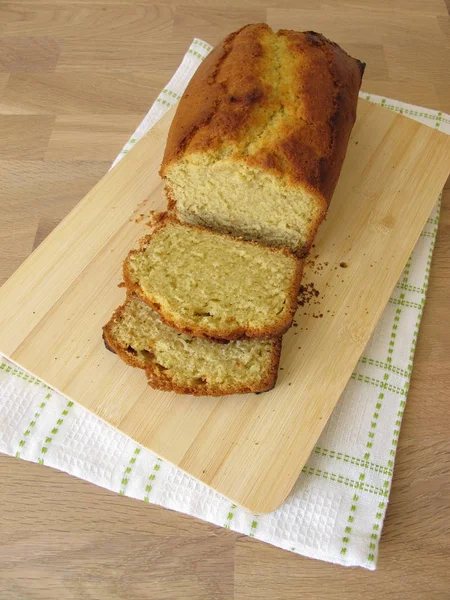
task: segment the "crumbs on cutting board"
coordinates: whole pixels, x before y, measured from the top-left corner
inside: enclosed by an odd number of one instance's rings
[[[130,222],[134,221],[137,223],[141,221],[145,216],[145,212],[143,213],[139,213],[139,215],[136,219],[132,216],[127,220]],[[144,206],[148,200],[148,198],[146,198],[137,204],[134,212],[136,213],[139,209],[143,209]]]
[[[150,211],[140,213],[136,218],[130,217],[129,222],[139,223],[149,216],[149,220],[144,224],[152,228],[166,215],[166,211],[162,211],[148,210]],[[137,206],[138,209],[145,201]]]
[[[324,311],[320,311],[320,306],[326,295],[322,293],[316,288],[315,284],[313,281],[301,284],[298,299],[298,305],[301,307],[308,307],[313,309],[313,312],[307,311],[302,312],[304,316],[311,316],[316,319],[320,319],[324,317]],[[305,264],[310,270],[313,275],[321,276],[326,267],[335,271],[348,268],[348,262],[342,261],[331,266],[328,261],[319,261],[320,255],[317,253],[306,258]],[[335,311],[326,310],[326,314],[331,317],[335,316]],[[325,281],[325,287],[328,288],[332,287],[332,283]],[[345,284],[345,279],[342,278],[338,281]],[[298,326],[294,321],[294,327]],[[334,297],[339,297],[336,293]]]
[[[146,222],[147,227],[153,228],[162,220],[166,213],[165,211],[157,211],[151,210],[147,212],[150,218],[148,222]]]
[[[318,304],[321,302],[317,299],[321,293],[315,288],[313,281],[308,283],[302,284],[301,283],[298,298],[298,306],[304,306],[308,305],[312,303],[314,304]]]

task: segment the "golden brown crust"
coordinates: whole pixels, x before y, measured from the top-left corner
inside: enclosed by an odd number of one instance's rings
[[[140,240],[140,250],[131,250],[123,264],[123,273],[126,286],[130,293],[134,293],[144,302],[159,313],[162,322],[171,327],[185,334],[207,339],[232,341],[240,339],[251,338],[276,337],[286,332],[291,325],[297,308],[297,299],[302,277],[304,264],[293,252],[286,248],[265,247],[269,252],[280,253],[292,257],[296,264],[296,270],[294,278],[286,299],[287,308],[284,320],[280,320],[271,327],[262,328],[242,327],[237,327],[232,331],[214,328],[214,333],[203,328],[192,326],[188,327],[176,320],[174,316],[164,311],[160,305],[147,295],[143,291],[139,284],[133,281],[129,270],[128,263],[129,257],[144,250],[151,240],[156,231],[175,222],[186,228],[195,229],[208,232],[208,234],[231,239],[241,243],[261,247],[259,243],[240,239],[228,234],[215,232],[196,225],[181,223],[171,214],[167,213],[159,222],[153,232]]]
[[[364,65],[344,52],[341,48],[318,33],[281,30],[275,34],[265,23],[247,26],[225,38],[202,63],[189,84],[180,102],[171,126],[160,174],[165,177],[169,165],[182,156],[199,152],[211,152],[226,148],[233,150],[231,160],[259,167],[266,171],[285,177],[292,186],[301,186],[311,192],[322,207],[321,220],[331,199],[344,159],[350,133],[355,119],[358,96]],[[241,141],[258,137],[274,121],[274,117],[281,116],[275,134],[254,152],[248,152],[248,146]]]
[[[307,92],[303,95],[305,106],[304,119],[313,126],[293,133],[293,138],[285,140],[285,144],[292,149],[292,155],[289,160],[293,170],[293,179],[301,181],[305,174],[303,164],[304,158],[294,140],[300,138],[300,149],[303,141],[312,147],[316,146],[316,156],[309,175],[312,186],[319,188],[328,204],[331,200],[345,156],[349,138],[356,116],[358,96],[365,65],[358,60],[351,57],[342,49],[319,33],[311,31],[300,33],[287,30],[280,30],[277,35],[285,37],[292,55],[308,55],[309,64],[299,87]],[[326,72],[329,77],[323,77]]]
[[[211,386],[204,383],[200,383],[194,386],[180,386],[150,358],[146,363],[136,358],[136,352],[131,348],[124,348],[117,342],[112,333],[112,326],[120,318],[131,296],[128,292],[125,302],[116,309],[108,323],[103,328],[103,338],[106,349],[114,353],[128,365],[145,370],[149,385],[155,389],[174,392],[180,394],[188,394],[196,396],[217,396],[250,393],[258,393],[268,391],[276,385],[282,342],[281,336],[273,339],[273,348],[272,359],[266,374],[257,384],[242,386]],[[211,340],[211,343],[220,343],[220,341]]]
[[[218,44],[204,60],[189,83],[178,105],[177,110],[171,126],[160,171],[161,176],[164,177],[166,166],[180,156],[186,149],[196,132],[209,124],[218,106],[226,91],[224,86],[216,78],[221,65],[227,55],[231,50],[233,41],[245,28],[231,34]]]
[[[129,295],[128,293],[125,302],[115,310],[108,323],[103,328],[103,339],[106,349],[114,353],[126,363],[131,366],[142,369],[145,369],[147,365],[136,357],[136,352],[130,348],[124,348],[119,344],[117,342],[112,334],[112,327],[116,321],[120,320],[122,313],[124,310],[129,299]]]

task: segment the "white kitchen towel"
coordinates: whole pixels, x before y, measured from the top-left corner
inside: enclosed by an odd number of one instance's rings
[[[382,317],[335,410],[289,497],[278,510],[266,515],[252,514],[238,507],[172,465],[168,464],[100,420],[6,360],[0,360],[0,451],[27,460],[54,467],[119,493],[189,514],[302,555],[346,565],[355,565],[375,569],[379,541],[391,486],[396,448],[410,380],[415,346],[425,300],[430,266],[439,218],[439,199],[436,205],[395,289]],[[137,140],[151,128],[170,106],[177,102],[197,67],[210,51],[212,46],[195,38],[177,71],[117,159],[129,151]],[[362,97],[450,134],[450,117],[442,113],[363,93]]]

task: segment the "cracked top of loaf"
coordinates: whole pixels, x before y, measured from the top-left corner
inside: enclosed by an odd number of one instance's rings
[[[316,32],[273,31],[265,24],[252,24],[231,34],[211,52],[198,69],[181,100],[171,127],[160,174],[165,176],[169,166],[180,158],[208,153],[212,161],[229,158],[280,176],[290,186],[300,185],[322,200],[325,208],[333,193],[344,158],[350,133],[355,119],[358,93],[365,64],[350,56],[336,44]]]

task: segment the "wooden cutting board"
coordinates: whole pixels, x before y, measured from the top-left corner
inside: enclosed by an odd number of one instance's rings
[[[125,294],[117,285],[121,280],[121,263],[130,249],[148,229],[140,215],[165,206],[158,171],[172,114],[168,113],[112,171],[108,173],[14,274],[0,291],[0,352],[70,398],[78,402],[116,428],[237,503],[259,514],[277,509],[292,488],[352,372],[386,304],[450,170],[450,139],[434,130],[375,105],[361,100],[343,171],[328,216],[319,233],[313,253],[319,255],[320,268],[306,267],[305,282],[313,281],[320,293],[320,304],[303,308],[297,317],[298,327],[292,328],[284,338],[279,381],[274,390],[265,394],[212,398],[196,398],[155,391],[147,386],[143,372],[126,366],[103,346],[101,329]],[[342,261],[348,268],[338,268]]]

